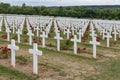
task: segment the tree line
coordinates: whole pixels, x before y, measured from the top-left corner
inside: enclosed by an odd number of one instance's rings
[[[120,19],[120,8],[103,8],[95,7],[97,8],[92,8],[80,6],[62,7],[63,6],[57,7],[53,7],[37,6],[26,6],[25,2],[24,4],[23,2],[22,6],[12,6],[8,3],[0,3],[0,13],[9,14],[16,14],[31,15],[37,15],[50,16],[54,16],[69,17],[84,18],[90,18],[103,19],[107,19],[111,20],[112,19],[116,20]]]

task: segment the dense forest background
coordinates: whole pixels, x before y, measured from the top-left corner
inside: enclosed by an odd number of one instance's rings
[[[0,13],[9,14],[17,14],[32,15],[36,15],[51,16],[56,16],[69,17],[84,18],[90,18],[103,19],[116,20],[120,19],[120,6],[75,6],[61,7],[63,6],[57,7],[53,7],[37,6],[26,6],[25,2],[24,4],[23,2],[22,6],[12,6],[8,3],[0,3]]]

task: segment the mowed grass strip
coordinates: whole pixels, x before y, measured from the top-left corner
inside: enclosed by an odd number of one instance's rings
[[[61,52],[49,49],[40,47],[38,49],[44,52],[42,53],[44,54],[48,54],[60,56],[69,57],[76,59],[81,59],[79,60],[83,59],[90,60],[96,60],[91,58],[86,57],[73,54],[69,54],[64,52]],[[20,48],[24,48],[28,49],[33,48],[33,46],[26,44],[20,43],[16,43],[16,46],[17,44]],[[6,44],[7,45],[11,43],[9,41],[1,40],[0,39],[0,44]]]
[[[72,58],[72,59],[77,61],[77,63],[79,59],[80,63],[82,61],[84,61],[89,64],[90,62],[92,65],[93,66],[98,66],[96,70],[99,71],[99,74],[87,76],[88,77],[84,76],[84,78],[86,80],[119,80],[120,78],[120,74],[119,76],[120,72],[120,68],[119,70],[120,63],[119,65],[120,61],[120,56],[115,57],[113,58],[109,58],[106,62],[106,60],[102,62],[97,62],[99,61],[94,59],[83,57],[78,55],[63,53],[65,52],[59,52],[54,50],[38,47],[40,48],[38,49],[43,51],[43,54],[48,54],[52,56],[54,55],[55,56],[61,56],[67,58]],[[110,52],[112,52],[112,54],[115,52],[119,53],[120,49],[110,48],[105,47],[101,46],[98,46],[98,50],[101,49],[102,51],[106,50]],[[17,44],[20,48],[24,48],[28,49],[34,47],[27,44],[16,43],[16,46]],[[0,44],[5,44],[7,45],[11,43],[9,42],[4,40],[0,40]],[[93,46],[88,44],[84,44],[82,45],[91,47]],[[63,76],[67,74],[60,74],[63,73],[62,71],[59,75]],[[53,69],[54,67],[56,71],[56,67],[52,65]],[[60,69],[57,69],[57,71],[61,71],[61,67]],[[105,53],[108,54],[110,53]],[[103,59],[105,59],[104,57]],[[18,78],[17,80],[19,80]]]
[[[33,80],[36,79],[32,77],[19,71],[8,68],[4,66],[0,65],[0,76],[4,76],[3,80]]]

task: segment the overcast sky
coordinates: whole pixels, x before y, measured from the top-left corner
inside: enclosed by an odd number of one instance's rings
[[[120,0],[0,0],[0,2],[4,2],[9,3],[12,5],[22,5],[22,3],[26,3],[26,5],[36,6],[40,5],[49,6],[71,6],[78,5],[76,6],[83,5],[120,5]]]

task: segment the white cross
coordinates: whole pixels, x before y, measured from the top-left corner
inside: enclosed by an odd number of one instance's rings
[[[101,45],[99,44],[101,43],[96,41],[96,37],[93,37],[93,41],[91,41],[88,43],[93,44],[93,57],[96,58],[96,45]]]
[[[111,36],[112,31],[112,27],[110,27],[109,32]]]
[[[19,47],[15,45],[15,40],[12,39],[11,42],[10,46],[9,44],[8,47],[9,48],[11,49],[11,64],[14,68],[15,66],[15,50],[19,50]]]
[[[83,35],[81,28],[77,34],[79,35],[79,39],[81,43],[81,38]]]
[[[28,34],[29,38],[29,44],[32,45],[32,36],[34,36],[34,33],[33,35],[32,30],[28,30],[27,36]]]
[[[10,41],[10,32],[11,32],[8,26],[6,29],[7,37],[7,41]]]
[[[67,39],[69,39],[69,36],[71,32],[70,33],[70,29],[67,29],[67,33],[66,31],[67,35]]]
[[[73,26],[72,26],[71,30],[72,28],[72,35],[74,35],[74,30],[75,30]]]
[[[18,36],[18,43],[20,43],[20,36],[22,33],[22,32],[18,27],[18,31],[16,33]]]
[[[56,34],[60,32],[56,27],[54,31]]]
[[[108,31],[106,36],[105,34],[105,36],[107,39],[107,47],[109,47],[110,38],[112,38],[112,37]]]
[[[116,41],[117,35],[118,34],[115,28],[114,29],[114,33],[113,31],[114,37],[114,41]]]
[[[105,29],[102,30],[102,36],[104,40],[105,33]]]
[[[39,35],[39,31],[40,29],[38,25],[37,26],[35,29],[37,32],[36,31],[38,37]]]
[[[15,26],[16,27],[14,23],[13,22],[12,29],[14,31],[12,31],[14,35],[15,30]]]
[[[29,53],[33,54],[33,72],[34,74],[38,74],[38,55],[41,56],[42,55],[42,51],[40,51],[39,52],[37,43],[34,43],[33,45],[33,49],[29,49]]]
[[[6,19],[5,20],[4,18],[5,28],[9,27],[8,22],[7,23]]]
[[[1,30],[2,26],[3,22],[2,24],[3,20],[3,17],[0,21],[0,32]]]
[[[45,47],[45,38],[47,38],[47,36],[43,30],[42,36],[41,34],[40,37],[42,37],[42,47]]]
[[[66,31],[67,33],[66,29],[67,31],[67,27],[64,26],[63,30],[65,35]]]
[[[64,39],[61,37],[60,38],[60,33],[56,33],[56,36],[53,38],[57,39],[57,50],[60,51],[60,40]]]
[[[96,32],[93,30],[90,31],[93,32],[89,35],[93,37],[92,38],[96,37],[98,35],[94,33]]]
[[[2,26],[2,22],[0,22],[0,33],[2,29],[1,30]]]
[[[120,30],[118,29],[119,39],[120,37]]]
[[[72,39],[70,40],[74,42],[74,53],[77,54],[77,42],[80,42],[78,38],[77,40],[77,35],[74,35],[74,39]]]
[[[48,37],[48,36],[50,29],[48,28],[46,28],[45,32],[46,30],[47,39]]]

